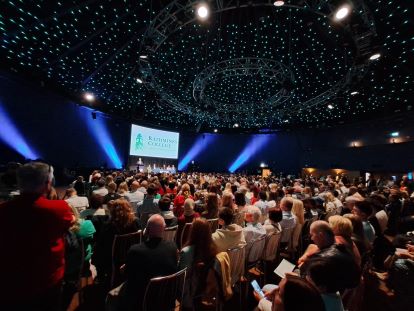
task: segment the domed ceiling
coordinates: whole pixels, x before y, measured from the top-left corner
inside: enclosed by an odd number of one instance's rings
[[[0,57],[3,69],[12,70],[25,77],[44,81],[47,86],[56,87],[78,101],[95,109],[140,123],[185,130],[222,131],[269,131],[287,128],[330,126],[341,123],[410,111],[413,99],[414,39],[414,11],[412,1],[370,0],[306,1],[302,0],[280,1],[146,1],[142,0],[36,1],[8,0],[1,7],[0,25],[1,37]],[[86,93],[90,94],[89,101],[83,98]]]

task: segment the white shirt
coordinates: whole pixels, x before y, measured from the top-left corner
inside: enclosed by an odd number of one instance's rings
[[[93,191],[93,194],[96,195],[104,196],[108,194],[108,190],[104,187],[100,188],[99,188]]]
[[[89,207],[88,197],[80,197],[76,195],[74,195],[65,200],[65,201],[80,212],[84,210]]]

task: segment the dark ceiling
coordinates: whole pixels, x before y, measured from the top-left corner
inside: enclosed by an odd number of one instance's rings
[[[412,109],[414,80],[414,10],[412,1],[353,0],[285,1],[285,6],[275,7],[272,1],[203,1],[209,5],[210,14],[206,20],[198,20],[195,13],[202,1],[148,1],[141,0],[37,1],[9,0],[2,3],[0,10],[0,26],[1,36],[0,59],[3,69],[15,71],[29,79],[44,80],[46,84],[95,109],[129,119],[134,122],[178,129],[211,131],[216,128],[220,131],[262,131],[288,128],[328,126],[404,113]],[[341,21],[335,21],[334,14],[344,4],[352,5],[352,13]],[[97,101],[89,102],[82,100],[84,92],[94,93]],[[375,61],[368,58],[378,52],[382,56]]]

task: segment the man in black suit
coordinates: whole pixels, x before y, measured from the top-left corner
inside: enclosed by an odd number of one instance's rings
[[[141,310],[144,296],[146,288],[151,278],[173,274],[177,271],[178,252],[175,243],[168,241],[164,241],[162,237],[166,225],[162,216],[157,214],[150,217],[148,221],[147,226],[144,233],[147,238],[145,242],[138,244],[132,246],[128,252],[125,273],[126,277],[124,302],[122,305],[126,306],[125,310]]]

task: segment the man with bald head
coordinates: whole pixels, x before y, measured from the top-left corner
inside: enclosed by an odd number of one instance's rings
[[[133,245],[128,252],[125,273],[127,280],[125,284],[125,298],[122,305],[126,306],[125,310],[141,310],[144,294],[149,281],[151,278],[168,275],[175,273],[177,268],[178,252],[176,245],[172,242],[163,240],[163,233],[166,226],[164,219],[161,215],[157,214],[150,217],[148,220],[147,226],[144,232],[145,241],[139,244]]]
[[[301,275],[304,276],[308,274],[310,268],[314,262],[318,262],[322,259],[336,267],[335,273],[338,280],[338,285],[342,290],[355,287],[359,284],[361,273],[359,266],[355,262],[353,255],[344,245],[335,244],[335,237],[332,229],[326,221],[314,221],[310,227],[310,234],[312,241],[316,244],[311,244],[305,252],[305,254],[297,261],[300,268]]]
[[[140,186],[139,182],[137,181],[133,181],[130,187],[130,190],[125,196],[130,203],[134,211],[135,212],[136,212],[138,204],[143,202],[144,198],[144,193],[138,190]]]

